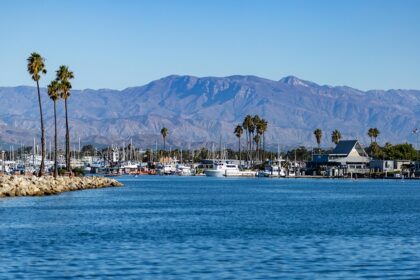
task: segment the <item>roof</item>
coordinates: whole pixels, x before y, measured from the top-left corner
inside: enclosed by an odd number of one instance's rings
[[[336,146],[334,150],[333,150],[331,154],[337,154],[344,155],[348,155],[352,150],[358,141],[356,140],[341,140]]]
[[[353,148],[356,150],[360,157],[368,157],[367,153],[357,140],[341,140],[337,145],[330,155],[344,155],[349,156]]]

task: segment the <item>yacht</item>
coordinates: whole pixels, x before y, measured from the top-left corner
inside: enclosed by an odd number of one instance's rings
[[[156,171],[158,175],[170,175],[175,174],[176,170],[176,168],[174,164],[169,163],[167,164],[158,164]]]
[[[277,165],[266,165],[264,171],[259,171],[257,174],[258,177],[286,177],[286,173],[284,168]]]
[[[236,176],[240,176],[242,174],[241,173],[237,165],[229,161],[215,161],[212,166],[212,167],[204,171],[205,175],[211,177]]]
[[[180,176],[192,176],[193,174],[191,167],[180,164],[179,163],[176,167],[176,171],[175,173]]]

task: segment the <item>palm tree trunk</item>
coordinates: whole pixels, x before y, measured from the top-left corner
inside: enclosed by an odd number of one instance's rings
[[[58,171],[57,152],[57,124],[56,107],[56,102],[54,99],[54,127],[55,131],[54,142],[54,176],[56,179],[58,175]]]
[[[264,160],[265,156],[265,133],[263,133],[262,136],[262,160]]]
[[[67,97],[65,100],[65,109],[66,127],[66,165],[67,171],[71,173],[71,167],[70,150],[70,142],[69,129],[68,116],[68,112]]]
[[[39,86],[39,82],[37,79],[36,84],[37,82],[37,88],[39,107],[40,112],[41,130],[41,150],[42,148],[41,155],[41,163],[39,173],[39,177],[43,176],[44,175],[45,163],[45,131],[43,119],[43,115],[42,108],[40,90]]]
[[[241,166],[241,137],[238,137],[239,141],[239,166]]]
[[[255,155],[254,150],[254,133],[252,133],[251,136],[250,146],[251,150],[251,165],[254,165],[255,160],[254,155]]]
[[[251,140],[252,142],[251,132],[247,133],[249,134],[248,139],[248,152],[249,164],[252,165],[252,157],[251,152],[252,154],[251,147]]]
[[[164,142],[164,146],[163,157],[167,156],[166,155],[166,137],[163,138]]]
[[[249,160],[248,151],[248,147],[249,139],[248,141],[249,137],[248,132],[247,130],[245,134],[246,136],[246,147],[245,145],[246,151],[245,155],[246,157],[246,163],[248,167],[249,164]]]
[[[258,142],[256,142],[255,145],[255,160],[256,164],[258,161],[259,153],[258,146]]]
[[[251,135],[249,131],[247,133],[247,164],[249,167],[251,159],[250,154],[250,143],[251,139],[250,141],[251,136],[249,135]]]

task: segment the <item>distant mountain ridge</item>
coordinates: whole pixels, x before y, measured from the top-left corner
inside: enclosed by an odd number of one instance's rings
[[[267,144],[273,146],[281,145],[286,146],[308,145],[315,146],[313,130],[320,127],[323,131],[323,146],[331,146],[330,134],[332,130],[339,129],[345,139],[357,138],[368,145],[367,128],[376,127],[381,131],[378,142],[413,142],[412,128],[420,126],[420,90],[379,90],[361,91],[350,87],[321,85],[292,76],[275,81],[254,76],[202,77],[172,75],[149,83],[143,86],[127,88],[121,91],[108,89],[90,90],[73,90],[69,102],[71,131],[73,145],[80,136],[82,143],[107,144],[117,144],[128,143],[131,138],[136,145],[146,148],[161,142],[160,129],[164,126],[169,128],[168,145],[185,147],[205,145],[211,142],[218,143],[221,136],[223,143],[235,145],[237,140],[233,133],[234,126],[241,122],[246,114],[258,114],[269,122],[266,140]],[[0,87],[0,142],[31,144],[33,137],[39,135],[39,116],[35,87],[20,86],[18,87]],[[43,87],[42,94],[48,140],[53,138],[52,104]],[[63,111],[60,103],[60,134],[64,135]]]

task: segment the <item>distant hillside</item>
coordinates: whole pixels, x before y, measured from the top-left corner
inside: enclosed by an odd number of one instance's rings
[[[369,127],[377,127],[381,132],[379,139],[380,143],[389,142],[415,141],[410,131],[415,127],[420,126],[420,91],[414,90],[362,91],[348,87],[332,87],[302,80],[292,76],[276,81],[269,80],[253,76],[207,77],[201,78],[190,76],[169,76],[140,87],[133,87],[120,91],[107,89],[93,90],[73,90],[69,105],[73,142],[80,137],[83,143],[92,143],[103,144],[128,142],[131,137],[136,146],[149,147],[156,142],[161,143],[160,130],[164,125],[171,131],[167,141],[173,146],[195,146],[211,142],[218,143],[221,136],[224,143],[236,144],[236,139],[232,133],[235,125],[242,122],[243,117],[248,114],[258,114],[268,120],[269,126],[266,139],[268,144],[285,146],[306,145],[314,145],[313,130],[318,127],[324,131],[323,146],[330,146],[330,132],[337,127],[342,133],[344,138],[357,138],[368,144],[366,132]],[[0,141],[15,143],[31,143],[34,136],[39,134],[39,117],[35,87],[0,87]],[[43,88],[42,93],[44,110],[46,114],[47,134],[51,140],[53,131],[52,104]],[[62,136],[64,126],[63,117],[59,122]],[[60,105],[60,115],[64,114]]]

